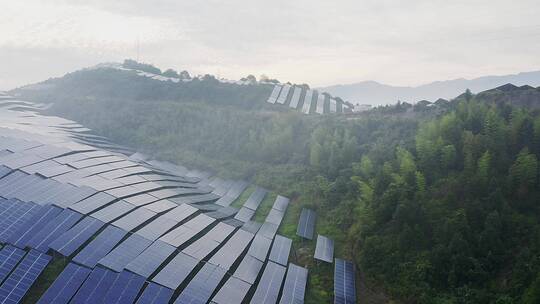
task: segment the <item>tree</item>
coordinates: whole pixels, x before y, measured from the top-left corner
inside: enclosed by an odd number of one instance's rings
[[[538,167],[538,163],[537,159],[535,155],[530,153],[527,148],[523,148],[518,155],[514,163],[509,170],[509,174],[511,186],[517,193],[523,196],[527,194],[531,188],[535,186],[537,182]]]
[[[177,78],[181,77],[180,76],[175,70],[171,69],[167,69],[162,75],[166,77]]]

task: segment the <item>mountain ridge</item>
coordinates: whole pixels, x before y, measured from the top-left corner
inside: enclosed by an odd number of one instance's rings
[[[356,104],[370,104],[374,106],[380,105],[393,104],[399,100],[412,103],[422,100],[427,100],[434,101],[439,98],[451,99],[463,93],[466,89],[470,89],[474,94],[497,87],[508,83],[512,83],[517,86],[528,85],[535,87],[540,86],[540,70],[538,71],[521,72],[516,74],[484,76],[472,79],[458,78],[450,80],[436,81],[417,86],[397,86],[389,85],[370,80],[349,84],[341,84],[318,88]]]

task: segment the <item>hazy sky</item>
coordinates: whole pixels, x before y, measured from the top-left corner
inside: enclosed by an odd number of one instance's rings
[[[139,41],[139,59],[162,68],[185,69],[195,74],[212,73],[226,78],[237,79],[248,74],[259,75],[263,73],[282,81],[305,82],[317,86],[372,80],[399,85],[415,85],[432,81],[463,77],[470,78],[493,74],[506,74],[540,69],[540,6],[537,0],[449,0],[355,0],[347,1],[267,0],[263,1],[213,0],[196,1],[174,0],[84,0],[0,0],[0,89],[7,89],[61,75],[74,70],[99,63],[137,57],[137,41]]]

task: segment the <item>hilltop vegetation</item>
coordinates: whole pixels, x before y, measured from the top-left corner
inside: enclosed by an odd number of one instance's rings
[[[501,97],[505,90],[492,93],[499,97],[495,101],[487,95],[465,94],[450,102],[442,101],[438,104],[399,105],[379,108],[358,116],[309,116],[277,110],[262,102],[270,93],[264,87],[234,86],[207,81],[173,87],[114,70],[97,70],[73,73],[64,78],[50,81],[43,89],[18,91],[26,99],[56,102],[49,112],[74,119],[111,139],[165,159],[192,166],[214,170],[224,177],[242,177],[291,197],[295,200],[280,232],[293,236],[297,211],[302,205],[314,208],[320,214],[316,230],[335,239],[337,256],[353,259],[365,275],[369,286],[379,286],[396,300],[406,303],[536,303],[540,302],[540,241],[539,200],[540,114],[535,110]],[[331,298],[331,269],[314,268],[311,273],[308,299],[314,303],[327,303]]]

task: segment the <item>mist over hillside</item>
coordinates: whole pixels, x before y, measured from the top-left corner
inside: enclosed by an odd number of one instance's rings
[[[451,99],[463,93],[468,87],[474,94],[483,91],[509,83],[519,86],[528,85],[535,87],[540,86],[540,71],[533,71],[531,72],[523,72],[518,74],[497,76],[486,76],[469,80],[464,78],[444,81],[437,81],[415,87],[395,86],[383,84],[373,81],[365,81],[352,84],[328,86],[319,89],[340,97],[353,103],[377,105],[393,104],[399,100],[413,103],[422,100],[436,101],[438,98]]]

